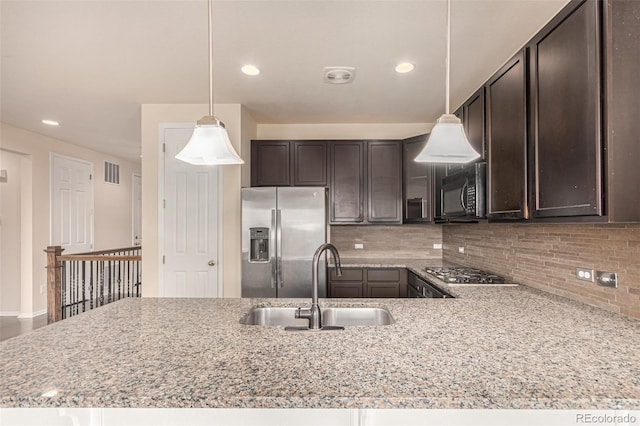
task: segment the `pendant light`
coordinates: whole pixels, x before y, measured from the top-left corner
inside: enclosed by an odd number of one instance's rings
[[[415,159],[416,162],[444,163],[466,163],[475,160],[481,156],[470,144],[465,134],[463,126],[460,119],[454,115],[450,113],[449,97],[450,85],[450,72],[451,4],[451,0],[447,0],[446,71],[446,92],[445,113],[438,119],[436,124],[433,128],[425,146]]]
[[[213,113],[213,40],[212,17],[212,0],[208,0],[209,70],[209,115],[205,116],[197,121],[192,136],[187,144],[174,158],[195,165],[220,165],[243,164],[244,162],[237,154],[232,145],[224,125]]]

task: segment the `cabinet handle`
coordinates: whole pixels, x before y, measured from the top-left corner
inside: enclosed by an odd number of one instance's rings
[[[466,182],[463,186],[461,191],[460,198],[460,202],[463,209],[466,213],[467,208],[467,204],[465,199],[466,197],[468,186],[468,182]]]

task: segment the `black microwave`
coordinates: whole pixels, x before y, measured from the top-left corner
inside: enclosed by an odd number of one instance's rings
[[[441,188],[441,220],[475,220],[485,218],[485,186],[486,162],[479,162],[467,166],[443,178]]]

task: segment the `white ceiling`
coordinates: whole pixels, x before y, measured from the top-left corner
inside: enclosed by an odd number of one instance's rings
[[[239,103],[247,106],[258,123],[425,123],[435,121],[444,111],[445,0],[214,0],[214,41],[215,103]],[[66,1],[0,0],[1,74],[1,120],[8,124],[138,161],[140,152],[140,105],[148,103],[208,103],[207,5],[205,0],[76,0]],[[452,0],[451,107],[455,109],[566,4],[569,0]],[[357,75],[351,85],[330,85],[323,83],[322,69],[326,66],[355,66]],[[400,61],[412,61],[417,67],[411,74],[395,74],[394,66]],[[239,68],[246,63],[258,65],[263,74],[252,78],[240,73]],[[61,121],[57,129],[41,124],[45,117]]]

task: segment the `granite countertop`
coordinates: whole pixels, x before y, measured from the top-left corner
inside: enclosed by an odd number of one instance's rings
[[[340,332],[292,333],[280,327],[244,326],[239,322],[252,305],[308,306],[309,301],[298,299],[125,299],[0,343],[0,407],[231,407],[404,408],[501,408],[640,409],[640,321],[638,321],[520,286],[495,288],[463,288],[457,299],[321,299],[321,306],[376,306],[389,308],[397,323],[381,327],[352,327]]]

